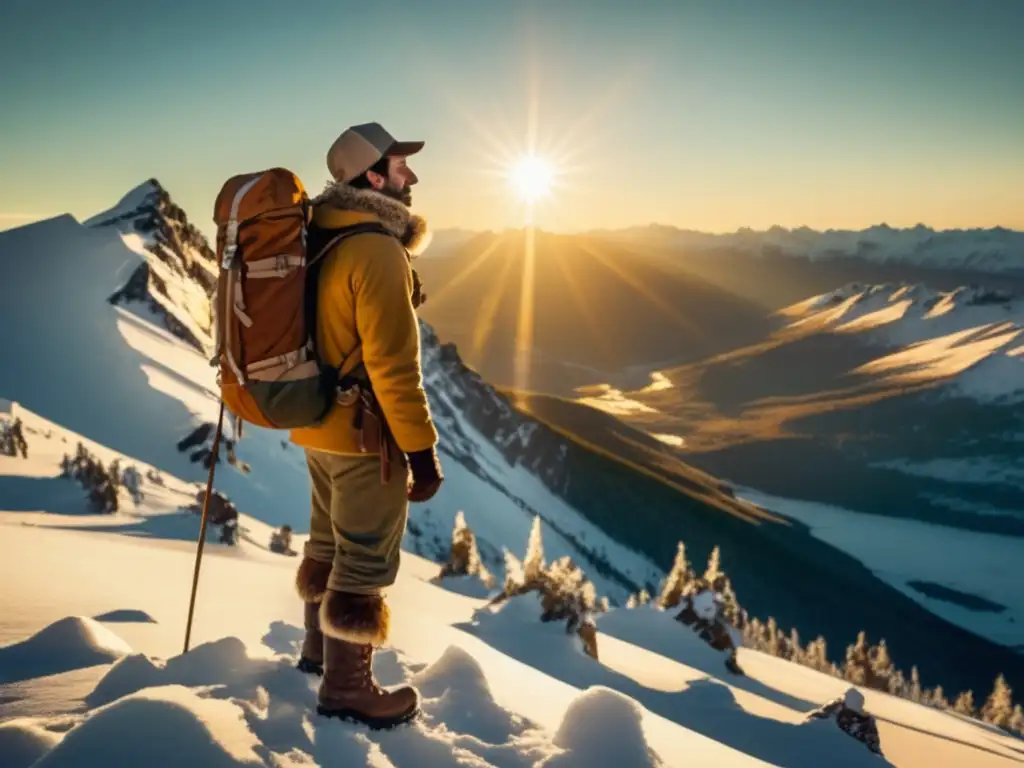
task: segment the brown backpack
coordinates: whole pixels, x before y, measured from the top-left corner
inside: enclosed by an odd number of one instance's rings
[[[313,254],[307,253],[307,239],[311,218],[310,200],[299,178],[288,169],[274,168],[265,171],[234,176],[224,183],[214,205],[214,220],[217,225],[216,251],[219,263],[219,277],[214,300],[215,350],[211,364],[219,366],[219,382],[224,406],[239,418],[260,427],[282,429],[310,426],[322,422],[334,405],[340,371],[321,362],[316,343],[316,284],[319,258],[341,240],[364,231],[391,234],[379,224],[361,224],[333,231],[329,240]]]

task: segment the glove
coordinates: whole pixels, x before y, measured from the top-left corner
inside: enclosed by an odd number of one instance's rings
[[[422,282],[418,273],[415,269],[412,270],[413,284],[413,290],[412,299],[413,307],[417,308],[426,302],[427,295],[423,290]]]
[[[434,447],[426,450],[407,454],[410,471],[412,476],[411,483],[408,493],[408,500],[412,502],[426,502],[436,494],[444,479],[437,453]]]

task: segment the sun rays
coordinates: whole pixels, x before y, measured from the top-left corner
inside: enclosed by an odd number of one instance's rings
[[[464,71],[445,71],[436,51],[422,50],[417,55],[425,77],[432,80],[441,104],[466,129],[466,182],[472,185],[468,193],[476,202],[489,197],[497,201],[511,228],[523,230],[520,253],[510,252],[520,238],[498,234],[488,246],[468,258],[467,265],[430,295],[433,307],[453,296],[466,294],[469,275],[486,276],[471,312],[470,336],[473,355],[482,355],[495,328],[506,293],[519,289],[516,305],[513,374],[516,389],[529,389],[535,337],[535,318],[539,255],[546,252],[537,228],[542,222],[553,222],[553,229],[562,229],[571,209],[596,190],[589,176],[607,162],[616,140],[611,134],[614,122],[607,119],[624,98],[634,93],[666,50],[671,49],[671,40],[651,41],[643,55],[623,64],[615,74],[605,78],[593,93],[568,92],[569,98],[552,98],[542,92],[561,78],[562,69],[543,65],[540,53],[544,28],[527,19],[524,31],[523,97],[502,102],[494,91],[469,103],[454,85],[468,76]],[[599,337],[598,315],[587,304],[588,298],[568,274],[569,266],[560,262],[557,266],[565,271],[569,298],[564,312],[584,318],[582,325]],[[521,270],[520,279],[513,285],[513,264]]]

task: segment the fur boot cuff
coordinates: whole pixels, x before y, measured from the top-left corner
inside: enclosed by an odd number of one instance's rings
[[[296,589],[300,598],[306,603],[316,603],[321,601],[327,588],[327,584],[332,568],[332,564],[319,562],[304,556],[298,568],[296,576]]]
[[[327,590],[320,607],[320,616],[321,630],[326,636],[355,644],[380,646],[386,642],[389,634],[390,616],[389,608],[382,595],[365,595]]]

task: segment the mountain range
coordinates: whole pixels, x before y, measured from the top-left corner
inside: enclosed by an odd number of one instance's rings
[[[488,567],[501,572],[504,547],[525,540],[535,514],[542,519],[549,556],[570,555],[594,581],[601,593],[620,603],[639,589],[657,590],[681,539],[698,563],[720,544],[730,576],[748,610],[843,649],[861,629],[885,638],[897,663],[916,664],[925,683],[982,691],[1000,671],[1017,686],[1024,686],[1024,658],[1010,647],[1024,641],[1007,627],[1022,613],[1009,585],[978,579],[979,537],[997,535],[966,525],[944,528],[965,548],[963,580],[944,588],[999,606],[995,612],[952,603],[920,558],[880,565],[824,536],[778,486],[748,482],[731,459],[720,472],[711,460],[752,444],[740,430],[722,429],[723,443],[694,441],[698,450],[686,451],[691,431],[676,429],[685,419],[660,400],[687,382],[741,401],[747,394],[710,382],[711,360],[743,381],[759,381],[728,361],[731,350],[796,349],[809,338],[829,339],[832,329],[802,338],[793,325],[826,327],[837,306],[861,294],[849,291],[780,312],[635,249],[572,236],[537,236],[532,268],[523,254],[528,233],[509,233],[496,240],[466,239],[450,256],[419,260],[430,294],[421,325],[425,383],[437,421],[447,480],[438,497],[410,512],[408,548],[437,560],[446,554],[455,514],[464,509]],[[209,344],[212,252],[163,188],[153,179],[127,194],[114,208],[81,223],[68,215],[0,233],[0,254],[7,279],[0,289],[0,346],[6,357],[0,378],[0,394],[110,447],[195,482],[205,480],[205,470],[177,447],[180,440],[217,417],[216,385],[205,352]],[[252,428],[233,445],[246,473],[230,465],[219,470],[218,486],[247,513],[269,524],[306,528],[308,488],[303,457],[280,433]],[[493,342],[519,319],[494,286],[514,286],[531,269],[539,291],[532,335],[534,374],[547,359],[552,375],[570,362],[583,367],[578,386],[600,383],[590,375],[618,365],[649,385],[609,398],[612,386],[573,397],[514,387],[514,365],[500,387],[467,355],[495,352],[490,365],[500,366],[504,347]],[[576,290],[579,304],[591,302],[591,338],[608,340],[592,368],[562,356],[587,351],[578,330],[559,336],[557,325],[572,316],[563,297]],[[655,338],[632,358],[635,339],[674,313],[680,330],[693,320],[682,365],[654,367],[652,361],[678,363],[679,335]],[[658,428],[607,406],[615,398],[656,404]],[[0,486],[0,499],[11,505],[46,489],[46,478]],[[790,475],[827,486],[828,480],[795,460]],[[490,267],[459,268],[493,243]],[[997,532],[1003,542],[1020,542],[1011,514],[1002,516],[1008,529]],[[849,528],[861,525],[858,513],[832,509]],[[696,403],[706,426],[702,435],[716,434],[708,408]],[[118,428],[127,408],[144,428]],[[1002,566],[1014,557],[988,551],[989,560]],[[481,305],[493,314],[490,326],[475,315]],[[774,333],[793,342],[772,346]],[[888,485],[872,497],[886,499]],[[559,248],[565,261],[548,257]]]

